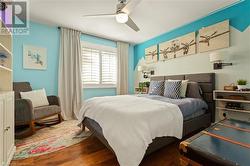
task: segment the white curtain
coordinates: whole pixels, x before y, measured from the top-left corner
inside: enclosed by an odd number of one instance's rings
[[[129,43],[117,42],[117,47],[118,63],[117,80],[117,94],[119,95],[123,95],[128,94],[128,65],[129,47]]]
[[[65,120],[76,119],[78,115],[80,109],[82,105],[82,91],[81,68],[81,49],[80,38],[81,32],[74,30],[65,28],[61,28],[60,43],[60,48],[59,67],[58,90],[59,96],[61,101],[62,115],[64,119]]]

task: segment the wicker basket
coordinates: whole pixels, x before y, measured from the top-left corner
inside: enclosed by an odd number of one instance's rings
[[[227,91],[235,91],[237,89],[237,85],[236,87],[235,84],[232,83],[232,84],[225,86],[224,85],[224,90]]]

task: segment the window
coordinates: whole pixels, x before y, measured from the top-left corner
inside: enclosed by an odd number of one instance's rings
[[[116,87],[117,77],[117,57],[116,48],[99,45],[85,42],[82,42],[82,79],[84,86],[84,88],[99,87]]]

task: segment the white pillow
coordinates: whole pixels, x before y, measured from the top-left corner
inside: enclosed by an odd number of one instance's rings
[[[47,98],[45,89],[43,88],[44,89],[30,91],[28,92],[20,92],[21,98],[23,99],[27,99],[31,100],[33,107],[36,107],[49,105],[48,99]]]
[[[180,93],[180,97],[184,98],[185,96],[186,98],[187,85],[189,80],[181,80],[182,82],[180,91],[181,91]],[[168,79],[168,81],[181,81],[179,80],[174,80]]]

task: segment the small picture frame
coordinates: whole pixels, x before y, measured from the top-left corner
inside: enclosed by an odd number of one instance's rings
[[[47,68],[47,49],[42,47],[40,47],[29,45],[23,45],[23,68],[26,69],[44,70],[48,69]]]

